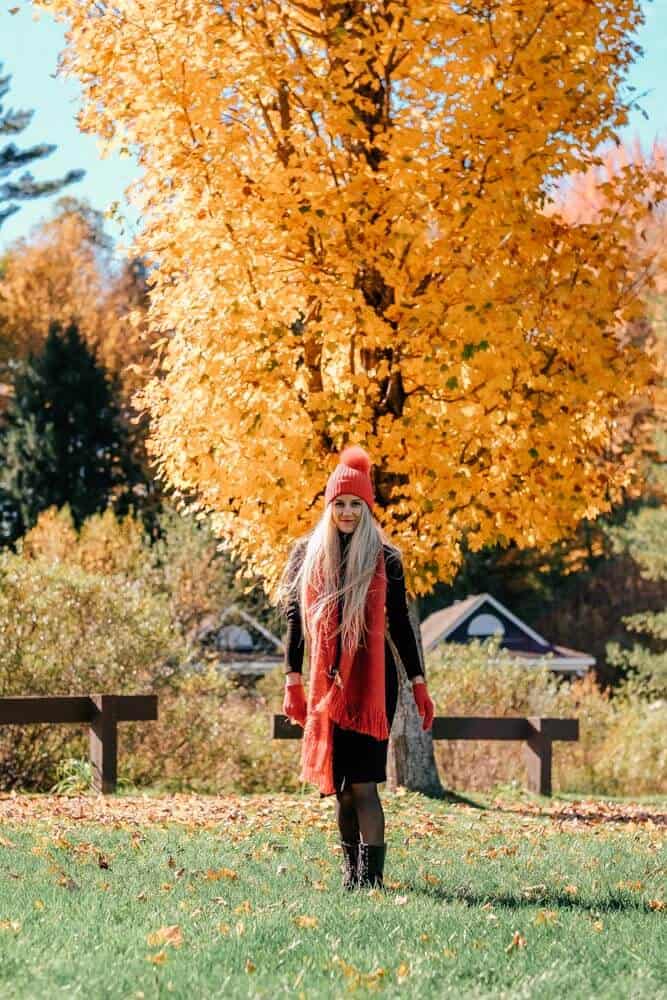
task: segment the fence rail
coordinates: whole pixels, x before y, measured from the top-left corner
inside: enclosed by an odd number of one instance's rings
[[[547,796],[552,795],[552,744],[556,741],[577,741],[579,737],[579,724],[577,719],[545,717],[448,717],[438,716],[433,718],[432,735],[433,740],[484,740],[521,741],[525,743],[524,756],[527,769],[527,786],[531,791]],[[286,716],[276,714],[271,719],[271,738],[276,739],[302,739],[303,729],[297,724],[292,724]]]
[[[134,721],[155,721],[158,717],[157,695],[130,695],[92,694],[84,696],[25,696],[0,698],[0,725],[55,724],[89,723],[89,749],[94,787],[103,794],[114,793],[117,783],[117,726],[119,722]]]

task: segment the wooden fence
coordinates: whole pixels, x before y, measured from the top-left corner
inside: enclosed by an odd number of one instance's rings
[[[93,694],[85,696],[29,696],[0,698],[0,725],[55,724],[76,724],[87,723],[89,727],[89,749],[94,787],[104,795],[115,791],[117,780],[117,723],[128,721],[153,721],[158,719],[157,695],[125,695]]]
[[[556,741],[577,741],[579,737],[578,719],[568,718],[530,717],[446,717],[438,716],[433,719],[432,736],[434,740],[496,740],[525,742],[524,755],[527,768],[527,786],[531,791],[547,796],[552,794],[552,744]],[[275,739],[300,739],[304,730],[297,724],[293,725],[285,715],[273,715],[271,725],[271,737]]]

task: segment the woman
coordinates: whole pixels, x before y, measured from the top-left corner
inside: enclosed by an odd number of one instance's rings
[[[326,486],[324,514],[313,530],[295,544],[279,586],[279,600],[287,619],[284,714],[304,728],[301,755],[301,780],[316,783],[322,796],[336,794],[336,813],[344,859],[344,888],[382,886],[385,855],[384,816],[376,784],[385,780],[388,740],[398,698],[398,674],[386,636],[387,627],[409,677],[424,731],[432,728],[433,708],[422,669],[417,642],[408,612],[401,556],[372,515],[373,497],[368,454],[357,445],[345,449]],[[307,643],[310,669],[309,695],[306,701],[302,680],[302,664]]]

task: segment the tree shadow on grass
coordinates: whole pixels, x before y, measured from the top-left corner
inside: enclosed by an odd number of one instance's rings
[[[474,800],[466,796],[448,789],[443,789],[439,791],[423,792],[424,798],[445,803],[470,806],[469,807],[483,811],[487,811],[492,807]]]
[[[490,903],[495,907],[513,910],[526,908],[541,909],[548,907],[569,910],[604,912],[632,911],[646,913],[654,912],[645,902],[630,899],[627,894],[612,892],[603,897],[590,899],[577,899],[566,893],[557,890],[547,891],[531,897],[518,897],[510,894],[489,892],[485,893],[478,892],[470,888],[448,889],[444,887],[417,885],[406,881],[404,888],[412,894],[427,897],[437,903],[465,902],[472,906],[482,906]]]

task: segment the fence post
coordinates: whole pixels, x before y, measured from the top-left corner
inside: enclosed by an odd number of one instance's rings
[[[115,695],[90,695],[96,710],[92,716],[89,732],[89,747],[93,785],[98,792],[108,794],[115,791],[117,779],[117,709]]]
[[[524,756],[527,768],[527,784],[530,791],[550,797],[552,793],[552,739],[543,732],[543,719],[531,716],[528,720],[534,732],[528,737],[524,746]]]

